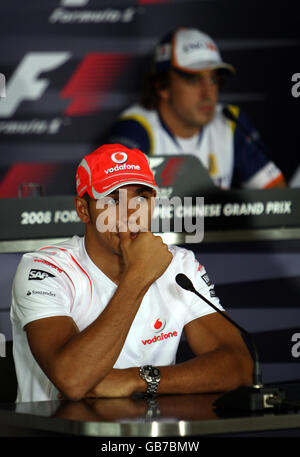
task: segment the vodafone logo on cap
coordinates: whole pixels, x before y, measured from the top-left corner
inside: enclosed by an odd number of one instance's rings
[[[115,152],[117,153],[113,153],[111,156],[112,161],[118,164],[120,164],[126,162],[128,158],[127,154],[123,152]]]
[[[166,321],[164,319],[157,317],[159,318],[155,318],[151,324],[151,328],[155,331],[153,332],[157,332],[162,331],[166,324]]]

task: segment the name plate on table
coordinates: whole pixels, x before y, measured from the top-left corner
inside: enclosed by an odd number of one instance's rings
[[[213,185],[210,178],[198,159],[190,155],[181,156],[158,156],[151,158],[151,166],[154,172],[156,181],[160,188],[153,220],[154,232],[171,232],[185,231],[184,220],[188,219],[194,223],[196,219],[204,219],[204,229],[205,233],[212,231],[245,230],[273,228],[295,228],[300,227],[300,189],[236,190],[223,191]],[[63,196],[47,196],[28,198],[20,198],[0,199],[1,220],[0,229],[0,240],[16,240],[69,237],[75,234],[80,235],[84,234],[84,226],[78,218],[74,205],[74,196],[70,195]]]

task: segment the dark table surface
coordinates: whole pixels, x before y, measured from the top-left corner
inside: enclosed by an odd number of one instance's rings
[[[15,436],[23,436],[27,433],[42,435],[54,434],[76,436],[101,437],[171,437],[206,436],[279,430],[291,430],[300,431],[300,381],[281,384],[280,388],[286,392],[286,404],[278,409],[270,408],[256,413],[237,411],[217,411],[212,403],[221,395],[217,394],[174,395],[157,396],[156,402],[151,403],[142,398],[106,399],[90,399],[74,402],[56,400],[52,401],[20,403],[1,403],[0,408],[0,428],[7,427],[15,430]]]

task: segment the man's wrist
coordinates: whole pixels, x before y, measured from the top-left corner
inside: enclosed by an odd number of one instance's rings
[[[123,283],[125,287],[130,289],[131,293],[132,294],[136,294],[137,296],[144,295],[152,284],[152,282],[147,282],[141,273],[141,271],[138,271],[131,269],[124,273],[119,284],[119,286],[123,285]],[[128,286],[132,283],[132,288]]]
[[[144,379],[141,378],[139,371],[140,371],[140,367],[137,367],[135,370],[136,380],[137,384],[136,385],[136,392],[141,393],[145,393],[147,386]]]
[[[144,392],[146,397],[150,397],[155,395],[159,386],[161,375],[159,368],[151,365],[144,365],[139,368],[139,374],[141,378],[141,379],[145,381],[145,388],[146,388]]]

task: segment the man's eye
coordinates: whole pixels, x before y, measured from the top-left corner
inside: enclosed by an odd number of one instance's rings
[[[116,200],[113,198],[109,198],[111,197],[107,198],[106,197],[105,204],[111,206],[117,205],[115,204],[117,203]]]
[[[186,78],[187,83],[191,85],[193,85],[197,83],[198,83],[198,79],[194,76],[188,76],[190,77]]]
[[[220,84],[219,83],[219,78],[216,76],[212,76],[210,79],[211,84],[216,85]]]
[[[206,78],[205,77],[201,75],[196,75],[198,76],[194,76],[187,78],[187,80],[188,84],[193,85],[195,85],[199,83],[201,84],[201,83],[203,84],[205,80],[211,85],[216,85],[220,82],[219,81],[218,77],[213,75]]]
[[[137,196],[135,199],[136,202],[139,203],[143,203],[147,201],[147,197],[143,196]]]

